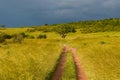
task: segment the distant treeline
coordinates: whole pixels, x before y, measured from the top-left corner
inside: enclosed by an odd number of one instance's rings
[[[99,20],[95,20],[91,21],[93,20],[87,21],[75,22],[69,23],[67,24],[72,25],[76,26],[76,28],[80,29],[82,33],[91,33],[100,32],[113,31],[120,31],[120,18],[113,18],[109,19]]]
[[[112,18],[108,19],[100,20],[95,20],[81,21],[76,22],[64,23],[66,24],[70,26],[70,27],[74,27],[76,29],[80,29],[81,33],[92,33],[99,32],[114,31],[120,31],[120,18]],[[33,26],[32,29],[28,29],[29,32],[39,31],[48,32],[53,32],[54,30],[55,29],[61,25],[63,24],[56,24],[48,25],[50,24],[46,24],[43,26]]]

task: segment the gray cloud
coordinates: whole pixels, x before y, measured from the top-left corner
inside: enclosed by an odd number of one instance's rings
[[[38,25],[48,23],[60,23],[64,22],[75,21],[91,19],[98,19],[107,18],[116,17],[120,17],[120,10],[119,12],[120,4],[120,0],[0,0],[0,24],[5,24],[12,27],[13,26],[33,25]]]

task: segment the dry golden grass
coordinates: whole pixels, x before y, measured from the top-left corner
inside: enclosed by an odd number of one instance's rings
[[[51,72],[55,65],[57,60],[59,57],[61,50],[61,44],[55,40],[37,40],[37,39],[32,40],[28,39],[30,40],[26,40],[21,44],[13,43],[6,45],[5,45],[0,48],[0,80],[45,80],[45,79],[49,73],[50,72]]]
[[[79,57],[79,58],[83,65],[83,67],[88,78],[88,80],[119,80],[120,78],[120,44],[119,46],[120,42],[120,38],[119,35],[115,36],[117,35],[113,36],[113,35],[109,37],[107,37],[101,34],[101,37],[93,37],[89,36],[89,38],[81,38],[73,39],[75,40],[71,41],[71,45],[77,48],[77,54]]]
[[[45,33],[48,37],[49,38],[44,40],[34,39],[25,39],[22,44],[12,43],[11,41],[13,40],[8,40],[6,45],[0,45],[0,80],[45,80],[46,77],[50,75],[49,73],[51,72],[56,64],[57,60],[58,59],[63,45],[66,44],[71,46],[77,48],[77,56],[78,54],[80,60],[83,65],[83,67],[88,78],[88,80],[119,80],[120,78],[120,44],[120,32],[109,32],[85,34],[81,34],[78,29],[78,31],[75,34],[71,33],[65,38],[67,39],[61,39],[59,35],[53,32],[51,33],[52,32]],[[67,64],[68,64],[66,68],[63,80],[70,79],[68,80],[72,80],[69,77],[74,74],[71,73],[71,74],[68,73],[73,72],[74,72],[73,66],[74,64],[71,59],[70,55],[68,55],[68,60]],[[23,32],[27,30],[26,28],[18,29],[20,28],[10,29],[2,30],[2,31],[7,33],[10,34],[16,33]],[[28,34],[36,36],[39,34],[44,33],[40,32],[34,32],[32,33],[26,33]],[[68,76],[66,74],[70,74],[68,75]]]

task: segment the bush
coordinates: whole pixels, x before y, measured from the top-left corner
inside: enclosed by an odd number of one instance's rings
[[[35,37],[31,35],[26,34],[23,32],[19,34],[23,36],[23,38],[25,38],[34,39]]]
[[[5,36],[4,34],[5,39],[11,39],[12,37],[12,35],[5,34]]]
[[[27,35],[23,32],[19,34],[23,36],[23,38],[27,37]]]
[[[106,44],[106,42],[105,41],[101,41],[100,44]]]
[[[5,42],[5,38],[3,33],[1,34],[0,35],[0,43],[1,43]]]
[[[5,33],[0,33],[0,43],[6,42],[5,41],[5,39],[11,39],[12,37],[12,36]]]
[[[25,37],[21,34],[14,34],[13,37],[13,42],[16,43],[22,43],[22,42],[24,38]]]
[[[76,32],[75,28],[73,28],[75,27],[67,24],[61,24],[63,25],[59,25],[59,26],[54,28],[54,31],[58,33],[62,38],[65,38],[66,37],[68,33],[72,32],[72,33]]]
[[[47,38],[46,34],[41,34],[37,36],[37,39],[46,39]]]

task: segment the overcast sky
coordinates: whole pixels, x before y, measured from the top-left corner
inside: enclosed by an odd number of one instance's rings
[[[75,21],[96,19],[113,18],[120,18],[120,0],[0,0],[0,24],[5,24],[6,26],[13,27],[29,25],[39,25],[47,23],[49,24],[56,23],[68,22]]]

